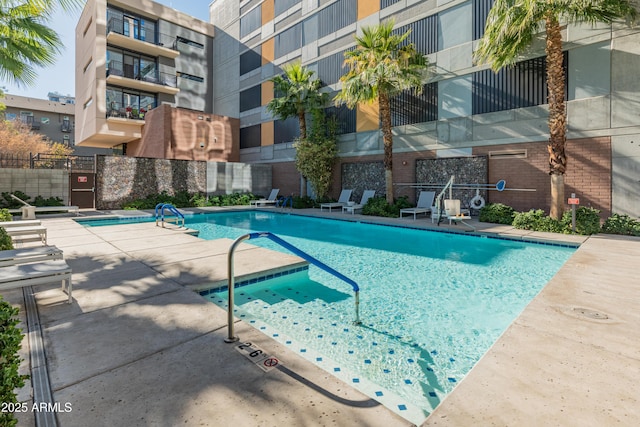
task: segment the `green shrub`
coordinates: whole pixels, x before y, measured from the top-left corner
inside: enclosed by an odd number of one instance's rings
[[[607,218],[602,226],[601,230],[603,233],[623,235],[640,236],[640,221],[634,219],[627,215],[613,214],[611,217]]]
[[[13,217],[9,210],[5,208],[1,208],[3,209],[0,209],[0,221],[12,221],[13,219]]]
[[[1,344],[0,349],[0,401],[4,404],[18,404],[17,397],[14,390],[24,386],[24,382],[29,376],[19,374],[20,359],[18,352],[21,347],[21,342],[23,338],[23,334],[17,326],[19,322],[17,316],[19,311],[0,297],[0,340]],[[1,411],[0,414],[0,426],[14,426],[18,423],[12,412]]]
[[[23,206],[23,204],[17,200],[11,197],[11,194],[13,194],[20,199],[27,203],[29,203],[30,198],[31,197],[20,191],[16,191],[12,192],[2,192],[2,199],[0,202],[0,206],[5,208],[12,209],[19,208]]]
[[[209,206],[228,206],[249,205],[251,200],[261,199],[260,198],[250,193],[231,193],[233,194],[228,194],[213,196],[209,197]]]
[[[304,197],[294,196],[293,199],[293,208],[297,209],[301,209],[312,208],[316,206],[316,201],[310,197],[306,196]],[[319,203],[318,201],[318,205],[319,207]]]
[[[596,234],[601,230],[600,219],[600,211],[593,208],[581,206],[576,209],[576,233],[582,235],[589,235]],[[564,212],[562,222],[565,228],[565,233],[572,233],[572,212],[570,210]]]
[[[504,204],[500,203],[491,203],[486,205],[479,210],[479,221],[484,222],[500,224],[505,224],[510,225],[513,223],[515,212],[513,208]]]
[[[58,197],[51,197],[46,199],[41,196],[36,196],[33,203],[34,206],[64,206],[64,203],[62,199]]]
[[[6,230],[2,227],[0,227],[0,250],[9,250],[14,249],[14,248],[11,237],[7,234]]]
[[[376,197],[370,198],[364,206],[362,211],[363,215],[379,216],[386,217],[399,217],[400,211],[402,209],[411,207],[412,205],[406,196],[403,196],[399,198],[391,205],[387,202],[385,197]]]
[[[565,227],[562,222],[548,216],[546,216],[544,211],[540,209],[536,210],[533,209],[527,212],[522,212],[516,213],[512,224],[515,228],[520,229],[535,231],[553,232],[558,233],[563,233]]]

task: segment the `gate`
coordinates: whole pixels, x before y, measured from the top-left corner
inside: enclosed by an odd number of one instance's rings
[[[95,208],[95,173],[91,172],[71,172],[70,177],[71,205],[77,206],[80,208]]]

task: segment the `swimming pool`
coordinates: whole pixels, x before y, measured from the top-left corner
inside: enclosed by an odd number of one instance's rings
[[[409,420],[419,424],[469,371],[507,327],[573,253],[576,248],[405,228],[266,212],[246,211],[187,216],[187,227],[199,230],[201,238],[214,239],[225,237],[234,239],[249,232],[270,231],[357,282],[360,287],[360,315],[363,325],[354,327],[354,295],[349,285],[313,265],[303,272],[236,289],[236,315],[263,332],[382,403]],[[226,290],[205,295],[213,302],[226,308]],[[254,239],[250,243],[278,251],[284,250],[267,239]]]

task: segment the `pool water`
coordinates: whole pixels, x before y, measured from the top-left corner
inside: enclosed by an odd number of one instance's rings
[[[447,233],[266,212],[247,211],[187,217],[187,227],[200,230],[200,237],[206,239],[235,238],[250,232],[269,231],[309,254],[353,280],[360,286],[360,310],[361,326],[354,326],[355,312],[354,292],[347,283],[312,265],[306,271],[236,289],[236,315],[316,364],[353,385],[418,425],[462,379],[515,318],[575,251],[575,247],[547,245],[453,233]],[[287,252],[269,239],[251,239],[248,243],[279,251]],[[223,291],[206,296],[213,302],[226,308],[227,292]]]

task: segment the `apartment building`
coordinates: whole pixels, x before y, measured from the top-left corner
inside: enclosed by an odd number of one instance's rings
[[[128,155],[272,164],[274,185],[286,193],[299,193],[299,176],[295,169],[293,140],[299,135],[296,120],[276,121],[265,109],[274,94],[270,79],[279,73],[282,65],[296,60],[315,72],[332,96],[340,90],[344,52],[355,47],[354,35],[363,27],[394,19],[396,32],[411,32],[409,39],[431,64],[431,76],[420,95],[404,94],[393,99],[394,151],[394,183],[431,182],[434,175],[427,171],[440,169],[440,176],[458,174],[458,182],[472,166],[463,162],[446,164],[445,159],[475,159],[482,170],[474,182],[494,183],[505,179],[509,191],[484,193],[490,202],[504,202],[519,210],[549,206],[550,192],[546,143],[548,136],[544,47],[541,41],[513,67],[494,72],[473,62],[473,53],[494,0],[214,0],[209,6],[211,25],[150,1],[89,0],[77,26],[76,60],[77,74],[76,139],[79,145],[121,147]],[[567,87],[568,128],[566,194],[575,193],[583,205],[601,209],[603,217],[613,212],[640,216],[640,75],[640,30],[622,24],[606,25],[567,25],[563,30]],[[382,182],[382,148],[377,105],[362,105],[353,110],[338,106],[326,109],[339,120],[339,161],[335,168],[333,188],[362,186],[353,179],[369,176]],[[397,195],[416,196],[411,188],[398,186]],[[172,110],[155,111],[161,104]]]
[[[76,138],[80,146],[109,147],[133,156],[209,160],[233,160],[238,154],[232,143],[237,137],[237,120],[219,117],[213,114],[212,54],[213,26],[170,8],[145,0],[118,1],[114,0],[92,0],[87,2],[76,28]],[[156,110],[162,106],[162,112]]]
[[[473,51],[482,33],[493,0],[242,0],[217,0],[210,5],[210,16],[216,29],[212,70],[214,79],[214,111],[222,115],[240,118],[240,161],[273,163],[274,175],[286,182],[274,182],[281,190],[294,180],[292,140],[298,135],[296,120],[274,121],[264,106],[273,98],[273,87],[269,79],[278,73],[281,65],[296,60],[314,71],[332,94],[339,91],[344,52],[355,47],[354,36],[362,27],[393,19],[398,32],[412,31],[409,39],[430,61],[432,74],[421,96],[405,94],[394,99],[394,182],[420,182],[419,168],[421,161],[458,157],[486,157],[487,183],[505,179],[508,187],[534,191],[490,192],[489,201],[504,202],[522,210],[547,206],[550,196],[546,142],[548,137],[544,49],[542,42],[515,66],[496,73],[473,62]],[[567,86],[569,170],[566,177],[567,193],[577,193],[584,205],[595,207],[607,214],[612,211],[640,216],[640,125],[640,76],[633,71],[640,68],[640,32],[618,24],[611,26],[570,25],[563,29]],[[363,105],[356,109],[331,108],[340,120],[340,161],[335,170],[334,189],[355,185],[344,178],[356,163],[381,163],[383,151],[376,106]]]

